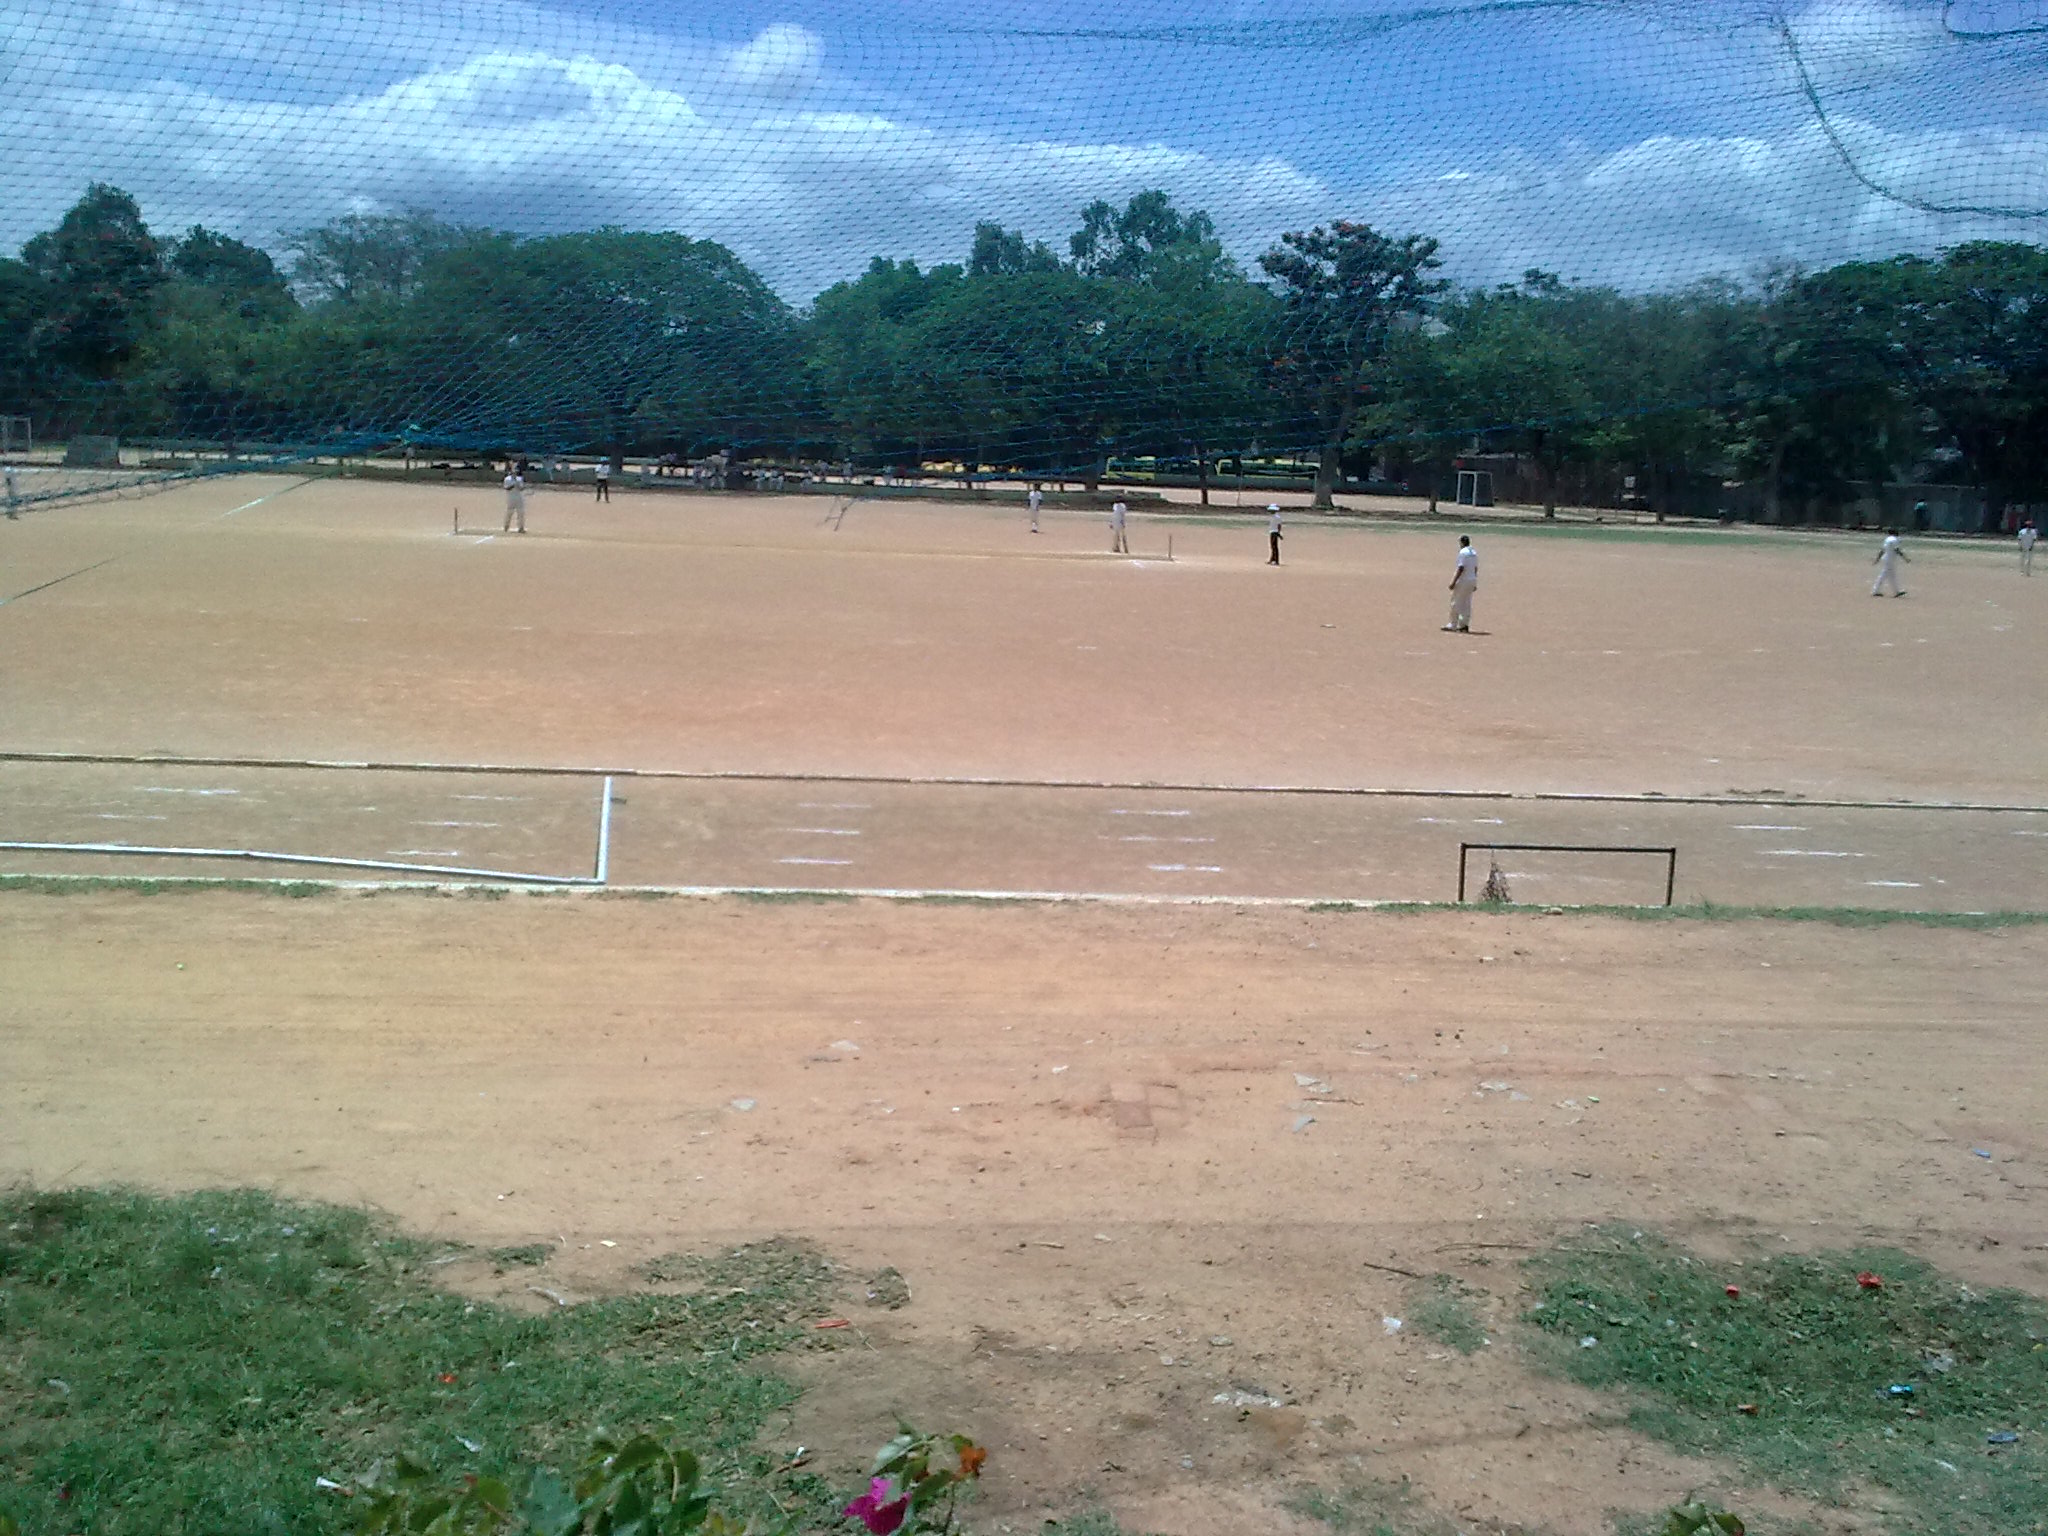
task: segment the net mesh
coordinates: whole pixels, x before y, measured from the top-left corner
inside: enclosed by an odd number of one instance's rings
[[[1500,498],[1775,517],[1853,505],[1991,523],[2039,497],[2048,429],[2048,5],[2039,0],[1813,0],[1793,6],[1606,0],[1448,4],[841,0],[683,7],[642,1],[49,0],[0,10],[0,250],[0,412],[28,415],[48,452],[81,435],[116,436],[168,467],[319,454],[670,458],[717,482],[770,466],[789,483],[878,473],[1177,480],[1452,496],[1459,466],[1493,472]]]

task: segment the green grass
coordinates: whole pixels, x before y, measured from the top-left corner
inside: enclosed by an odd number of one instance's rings
[[[773,905],[795,905],[852,902],[862,899],[853,893],[829,890],[777,890],[755,889],[736,891],[730,894],[737,899],[751,903]]]
[[[16,1192],[0,1196],[0,1505],[30,1536],[337,1533],[349,1527],[349,1502],[314,1488],[316,1476],[352,1486],[401,1449],[452,1477],[572,1462],[599,1426],[678,1437],[701,1451],[724,1506],[741,1514],[784,1508],[822,1525],[832,1506],[824,1483],[784,1471],[753,1446],[762,1427],[793,1400],[796,1390],[764,1368],[775,1351],[818,1342],[807,1323],[828,1308],[835,1271],[810,1251],[766,1244],[680,1265],[700,1287],[690,1294],[628,1296],[527,1317],[435,1289],[424,1261],[444,1249],[407,1238],[357,1211],[288,1203],[248,1191],[161,1198],[126,1191]]]
[[[1461,1529],[1452,1522],[1431,1513],[1419,1504],[1405,1479],[1398,1483],[1378,1480],[1355,1480],[1334,1491],[1313,1487],[1300,1490],[1285,1502],[1292,1513],[1321,1522],[1340,1536],[1452,1536]]]
[[[1446,1345],[1464,1355],[1471,1355],[1488,1343],[1486,1332],[1474,1304],[1475,1295],[1450,1276],[1436,1275],[1414,1287],[1407,1304],[1407,1322],[1425,1337]]]
[[[258,892],[297,899],[330,894],[336,889],[332,883],[320,881],[279,881],[226,877],[151,877],[0,874],[0,892],[63,896],[117,890],[148,896],[179,894],[196,891],[233,890]]]
[[[2048,1525],[2048,1303],[2014,1291],[1974,1292],[1905,1254],[1889,1251],[1767,1256],[1738,1264],[1700,1259],[1653,1237],[1603,1230],[1529,1262],[1541,1299],[1527,1316],[1545,1336],[1537,1357],[1584,1385],[1628,1390],[1633,1427],[1682,1449],[1730,1459],[1749,1473],[1797,1493],[1832,1501],[1860,1488],[1881,1489],[1904,1507],[1893,1528],[1919,1536],[2026,1536]],[[1986,1438],[1994,1432],[2018,1432],[2017,1444],[1994,1446]],[[1883,1277],[1881,1290],[1859,1287],[1860,1270]]]
[[[539,1267],[545,1265],[553,1255],[554,1247],[544,1242],[491,1249],[490,1257],[495,1268],[501,1272],[513,1267]]]

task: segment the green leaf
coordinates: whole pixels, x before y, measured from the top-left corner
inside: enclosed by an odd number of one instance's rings
[[[906,1430],[890,1440],[876,1454],[872,1468],[872,1474],[879,1475],[891,1470],[896,1462],[905,1456],[917,1444],[917,1437],[913,1432]]]
[[[624,1477],[647,1468],[659,1465],[667,1459],[666,1449],[653,1436],[642,1434],[634,1437],[607,1459],[606,1471],[613,1478]]]
[[[568,1486],[550,1472],[540,1470],[529,1482],[519,1508],[520,1516],[535,1536],[572,1536],[582,1525],[582,1510]]]

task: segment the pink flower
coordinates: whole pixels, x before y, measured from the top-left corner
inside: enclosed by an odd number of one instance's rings
[[[871,1480],[870,1490],[849,1503],[842,1513],[858,1517],[874,1536],[889,1536],[901,1526],[907,1512],[909,1497],[907,1492],[892,1500],[888,1497],[894,1490],[888,1478],[876,1477]]]

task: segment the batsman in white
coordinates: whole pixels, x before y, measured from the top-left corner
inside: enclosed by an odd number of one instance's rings
[[[1896,533],[1888,532],[1874,561],[1879,570],[1871,590],[1872,597],[1880,597],[1882,587],[1889,581],[1894,598],[1905,595],[1899,579],[1898,563],[1902,561],[1910,562]]]
[[[1110,520],[1112,535],[1112,553],[1129,554],[1129,549],[1126,532],[1127,506],[1122,498],[1118,497],[1112,504]]]
[[[1453,576],[1449,586],[1451,597],[1449,621],[1442,628],[1447,632],[1470,632],[1473,596],[1478,586],[1478,558],[1468,536],[1461,536]]]
[[[2029,516],[2022,523],[2017,534],[2022,575],[2030,576],[2035,545],[2038,541],[2038,532],[2033,518]]]
[[[1040,510],[1043,500],[1043,494],[1038,485],[1032,484],[1028,494],[1028,502],[1030,518],[1030,530],[1034,535],[1040,532],[1039,520]]]
[[[525,517],[525,479],[515,465],[506,475],[503,482],[506,498],[506,507],[503,530],[509,533],[515,530],[522,535],[526,532]]]

